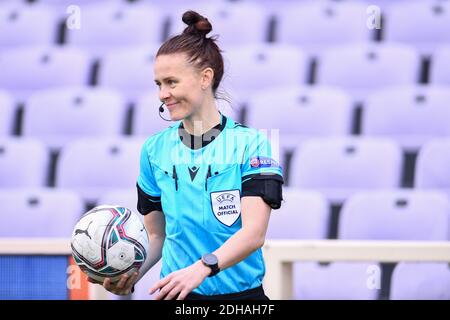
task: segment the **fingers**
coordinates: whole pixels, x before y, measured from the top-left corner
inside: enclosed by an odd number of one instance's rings
[[[138,278],[139,274],[139,272],[134,272],[129,278],[126,283],[125,286],[125,288],[130,289],[131,291],[131,289],[136,282]]]
[[[139,273],[135,272],[130,276],[126,274],[125,274],[121,276],[118,282],[114,283],[112,283],[110,278],[105,278],[102,284],[104,288],[108,291],[117,295],[126,295],[131,293],[131,289],[137,280]]]
[[[111,279],[109,278],[105,278],[103,282],[103,286],[107,291],[111,291]]]
[[[179,291],[182,289],[179,287],[175,286],[164,298],[164,300],[173,300],[173,299],[178,297]]]
[[[128,279],[129,279],[129,276],[127,274],[123,274],[125,275],[122,275],[116,286],[116,290],[117,289],[121,290],[124,289],[125,285],[126,284]]]
[[[150,289],[149,294],[153,294],[159,289],[163,287],[168,284],[171,278],[170,276],[164,278],[159,281]]]
[[[155,300],[160,300],[166,297],[167,294],[173,290],[176,285],[176,283],[174,282],[170,282],[161,288],[159,293],[155,298]]]
[[[170,292],[169,293],[165,295],[164,300],[184,300],[191,290],[187,287],[185,287],[178,285],[174,285],[172,290],[167,290]],[[164,294],[164,291],[165,287],[162,291],[161,289],[162,294]]]
[[[182,290],[179,294],[176,300],[184,300],[190,291],[186,290]]]

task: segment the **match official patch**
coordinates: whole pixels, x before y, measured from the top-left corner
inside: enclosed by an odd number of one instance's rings
[[[258,168],[275,167],[279,167],[279,163],[271,158],[265,157],[261,157],[257,156],[259,157],[252,157],[250,160],[250,166],[253,168]]]
[[[240,216],[241,212],[240,191],[239,188],[235,190],[229,190],[225,191],[213,192],[210,194],[211,200],[212,209],[215,216],[221,223],[229,227],[233,225],[237,220]]]

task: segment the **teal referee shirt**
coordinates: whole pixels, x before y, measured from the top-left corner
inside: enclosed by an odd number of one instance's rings
[[[203,254],[213,252],[241,228],[241,209],[242,185],[251,180],[256,182],[268,180],[279,181],[281,198],[282,170],[278,163],[272,159],[271,147],[265,135],[254,129],[248,128],[222,115],[220,124],[202,137],[210,142],[193,148],[185,141],[191,137],[183,128],[181,121],[159,133],[150,137],[143,145],[137,187],[147,200],[160,205],[166,220],[166,238],[163,246],[161,278],[175,271],[189,266],[199,260]],[[192,291],[197,294],[210,295],[235,293],[261,286],[265,268],[261,249],[258,249],[239,263],[222,271],[215,276],[206,278],[200,286]]]

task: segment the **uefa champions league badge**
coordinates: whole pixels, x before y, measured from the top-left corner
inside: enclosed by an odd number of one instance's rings
[[[260,164],[258,157],[253,157],[255,158],[251,158],[250,161],[250,166],[253,168],[258,168]]]
[[[262,168],[275,167],[275,168],[279,167],[279,166],[278,162],[271,158],[267,157],[262,157],[258,156],[250,159],[250,164],[251,168]]]

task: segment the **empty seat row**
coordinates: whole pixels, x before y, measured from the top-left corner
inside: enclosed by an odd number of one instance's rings
[[[305,142],[295,150],[289,165],[289,186],[308,189],[315,189],[319,190],[335,203],[341,203],[345,198],[358,191],[385,188],[397,188],[401,186],[402,164],[402,156],[400,148],[392,140],[377,138],[323,138],[321,139],[312,139]],[[436,188],[447,192],[450,181],[449,171],[445,164],[449,160],[450,152],[449,138],[433,140],[424,145],[419,151],[415,169],[415,175],[414,188]]]
[[[31,95],[24,103],[19,125],[23,136],[39,138],[52,149],[58,149],[76,138],[85,137],[117,136],[130,133],[137,136],[147,136],[160,131],[172,124],[159,116],[158,107],[160,103],[157,92],[151,92],[138,98],[132,109],[119,91],[98,87],[80,87],[76,86],[41,90]],[[267,130],[269,135],[278,135],[280,145],[288,145],[291,140],[297,145],[303,140],[315,137],[347,136],[351,134],[354,127],[355,106],[347,93],[335,87],[319,86],[295,86],[254,92],[244,107],[245,113],[244,124],[262,130]],[[378,137],[394,139],[405,151],[416,151],[431,139],[450,136],[450,127],[448,126],[450,93],[449,87],[439,86],[414,86],[391,87],[373,92],[362,105],[361,126],[361,135],[368,137]],[[16,124],[16,110],[12,97],[5,92],[0,91],[0,135],[11,135]],[[221,112],[237,121],[241,120],[240,109],[222,103],[219,107]]]
[[[77,190],[87,202],[95,201],[108,190],[114,188],[135,188],[136,180],[139,173],[139,167],[140,151],[145,139],[134,138],[110,139],[105,138],[98,140],[78,140],[70,144],[62,151],[56,164],[56,184],[58,188]],[[35,139],[15,139],[11,140],[3,140],[0,144],[0,188],[35,187],[45,186],[50,168],[50,157],[43,144]]]
[[[0,224],[0,238],[10,237],[19,238],[39,238],[49,238],[53,237],[64,238],[70,238],[76,223],[79,219],[87,210],[85,203],[81,195],[75,191],[62,188],[57,189],[43,188],[13,188],[11,189],[0,189],[0,202],[3,206],[0,216],[3,220],[9,222]],[[127,189],[110,190],[102,194],[98,199],[98,204],[113,205],[118,205],[123,206],[137,212],[137,192],[132,188]]]
[[[100,88],[78,87],[63,87],[56,89],[51,89],[39,91],[26,100],[21,115],[20,127],[22,136],[40,139],[47,146],[53,150],[59,150],[71,141],[85,137],[118,137],[126,132],[126,126],[130,109],[124,97],[114,90]],[[139,98],[136,104],[132,109],[132,134],[138,136],[148,136],[156,133],[166,128],[174,123],[165,121],[158,115],[158,108],[160,104],[157,93],[152,92]],[[0,92],[0,136],[10,135],[14,126],[16,111],[11,97],[5,92]]]
[[[327,265],[312,263],[296,263],[293,270],[294,274],[294,299],[303,300],[374,300],[379,299],[402,300],[450,300],[450,270],[448,263],[442,262],[433,263],[429,262],[401,262],[396,265],[389,281],[384,285],[389,287],[390,291],[389,296],[382,296],[382,289],[388,291],[383,286],[382,279],[384,269],[377,263],[354,263],[336,262]]]
[[[91,63],[87,54],[79,49],[58,48],[54,47],[51,48],[38,46],[40,47],[28,47],[24,49],[8,50],[2,50],[0,53],[0,68],[2,71],[0,75],[0,88],[11,91],[17,100],[22,101],[36,91],[42,89],[58,86],[65,86],[88,85]]]
[[[448,241],[450,212],[450,201],[447,195],[433,191],[419,191],[391,190],[360,193],[353,196],[344,204],[340,226],[340,239],[367,240],[391,240]],[[9,222],[0,225],[0,237],[70,237],[76,222],[85,210],[82,198],[76,192],[60,189],[17,189],[0,191],[0,200],[3,206],[1,217]],[[336,262],[325,266],[312,262],[299,262],[294,265],[294,299],[377,299],[380,292],[382,270],[377,262],[367,263],[352,263]],[[326,239],[326,229],[329,218],[328,201],[320,193],[287,188],[284,191],[284,203],[280,210],[272,212],[266,239]],[[447,263],[400,263],[395,268],[391,284],[391,299],[448,299],[450,293],[448,284],[450,273]],[[105,193],[98,199],[98,204],[121,205],[135,210],[137,199],[136,191],[128,188],[124,190],[112,190]],[[159,277],[160,265],[157,265],[140,281],[132,299],[148,299],[148,289]]]
[[[36,90],[65,85],[92,85],[94,80],[96,85],[121,91],[129,101],[135,101],[137,97],[150,90],[156,90],[153,75],[153,68],[157,45],[128,48],[110,52],[102,56],[96,68],[91,55],[79,48],[35,46],[2,51],[0,55],[0,88],[11,91],[18,100],[23,100]],[[395,86],[419,84],[421,69],[421,58],[412,48],[397,44],[373,44],[371,45],[352,45],[341,47],[336,47],[324,52],[317,62],[315,73],[317,84],[335,86],[345,90],[357,101],[363,100],[374,90]],[[310,72],[309,60],[302,50],[286,45],[258,45],[231,48],[224,53],[225,73],[221,89],[228,91],[238,102],[243,103],[249,98],[249,94],[256,90],[267,90],[282,86],[293,86],[307,83]],[[436,56],[431,61],[431,83],[438,85],[450,85],[449,71],[447,61],[450,55],[450,46],[436,52]]]
[[[447,263],[400,263],[396,265],[391,280],[382,281],[382,273],[387,271],[376,262],[334,262],[325,265],[314,262],[295,262],[293,268],[293,280],[294,298],[302,300],[317,299],[362,299],[367,300],[389,298],[384,295],[390,284],[390,299],[435,299],[448,300],[450,296],[449,284],[450,278],[450,269]],[[345,202],[340,214],[338,239],[349,240],[404,240],[427,241],[448,241],[450,234],[449,220],[450,216],[450,206],[449,197],[444,193],[432,191],[413,190],[382,190],[384,191],[361,192],[352,196]],[[321,193],[292,188],[284,188],[284,204],[279,210],[272,212],[266,237],[270,240],[293,239],[327,239],[327,230],[331,216],[329,210],[329,201]]]
[[[356,193],[344,203],[339,221],[339,240],[383,240],[446,241],[450,240],[450,198],[443,192],[432,190],[393,190],[386,190]],[[47,236],[60,237],[69,237],[75,223],[85,210],[84,195],[69,188],[52,189],[46,188],[17,188],[8,190],[0,190],[0,198],[3,206],[2,218],[9,222],[1,226],[0,237],[43,237]],[[272,214],[266,237],[268,239],[327,239],[327,230],[330,217],[329,202],[324,195],[314,191],[307,191],[295,188],[285,188],[283,206]],[[137,193],[134,187],[116,189],[112,186],[101,193],[93,203],[100,205],[117,205],[127,207],[136,212],[137,200]]]
[[[213,2],[199,1],[187,5],[181,2],[170,5],[163,2],[156,4],[150,1],[136,1],[132,3],[117,1],[72,4],[53,1],[40,1],[32,6],[6,4],[0,7],[0,22],[4,31],[0,33],[0,45],[7,46],[25,44],[49,44],[55,42],[58,21],[66,19],[66,41],[70,44],[88,47],[93,54],[100,54],[107,49],[118,45],[137,44],[146,44],[163,41],[166,18],[170,23],[169,36],[181,32],[185,26],[181,21],[181,16],[184,11],[193,7],[213,22],[215,32],[220,35],[220,40],[225,47],[247,43],[262,43],[269,40],[302,46],[308,53],[316,54],[330,45],[368,41],[374,38],[374,30],[382,28],[386,41],[400,41],[416,45],[423,52],[428,53],[440,43],[445,43],[450,40],[447,33],[440,31],[449,29],[450,24],[448,3],[436,1],[411,1],[374,7],[367,3],[326,1],[284,2],[272,9],[257,2],[240,1],[236,2],[217,1]],[[46,22],[37,26],[33,22],[37,20]],[[422,26],[418,32],[416,25]]]
[[[340,214],[339,223],[338,239],[347,240],[405,240],[428,241],[448,241],[450,237],[450,198],[446,193],[434,190],[411,190],[387,189],[378,191],[357,192],[345,201]],[[327,239],[330,220],[330,201],[320,192],[289,187],[284,189],[284,201],[280,209],[272,213],[268,230],[266,235],[267,239]]]
[[[375,37],[374,31],[380,30],[382,34],[381,40],[390,42],[394,41],[413,45],[423,54],[430,54],[440,45],[450,42],[449,34],[441,31],[450,28],[450,6],[448,2],[442,1],[430,1],[417,0],[413,1],[373,1],[369,2],[357,1],[317,1],[293,2],[284,6],[277,5],[277,9],[275,33],[275,41],[299,45],[312,54],[319,55],[321,51],[331,45],[360,42]]]
[[[51,237],[66,238],[70,238],[76,223],[83,213],[85,208],[83,202],[78,194],[72,191],[37,188],[23,189],[0,190],[0,202],[3,208],[0,216],[5,223],[0,224],[0,237],[38,237],[47,238]]]
[[[55,175],[55,185],[59,188],[71,188],[78,191],[88,201],[94,201],[110,188],[134,188],[139,166],[140,150],[145,138],[116,138],[80,139],[68,144],[60,153],[54,164],[50,160],[50,154],[40,140],[14,138],[16,139],[0,139],[0,188],[46,186],[50,174]],[[289,165],[289,171],[284,173],[290,176],[288,186],[319,191],[334,203],[341,203],[354,193],[366,190],[393,189],[401,187],[402,155],[401,148],[390,139],[364,138],[324,138],[307,140],[295,150]],[[445,192],[450,191],[450,178],[447,166],[450,155],[450,139],[429,141],[419,152],[415,177],[415,187],[421,189],[439,189]],[[56,165],[55,173],[50,164]]]
[[[268,90],[253,94],[246,105],[245,123],[251,127],[270,130],[274,129],[279,130],[281,144],[291,136],[295,136],[295,140],[321,136],[343,136],[351,134],[354,124],[353,120],[355,108],[351,98],[346,92],[332,87],[321,86],[305,87],[298,86]],[[394,87],[373,91],[367,98],[362,106],[361,125],[361,132],[364,136],[392,138],[405,150],[415,151],[432,138],[450,136],[450,130],[448,123],[450,116],[450,109],[447,104],[450,99],[450,91],[448,87],[432,86],[412,86]]]
[[[115,47],[131,45],[147,45],[161,42],[163,37],[163,30],[165,15],[156,5],[135,6],[129,5],[124,1],[113,1],[103,2],[99,1],[91,3],[69,3],[64,6],[60,4],[26,5],[17,4],[0,6],[0,47],[9,47],[31,45],[49,45],[57,42],[59,26],[62,22],[64,26],[64,37],[69,46],[79,46],[94,55],[98,55]],[[36,25],[35,21],[43,21]]]

